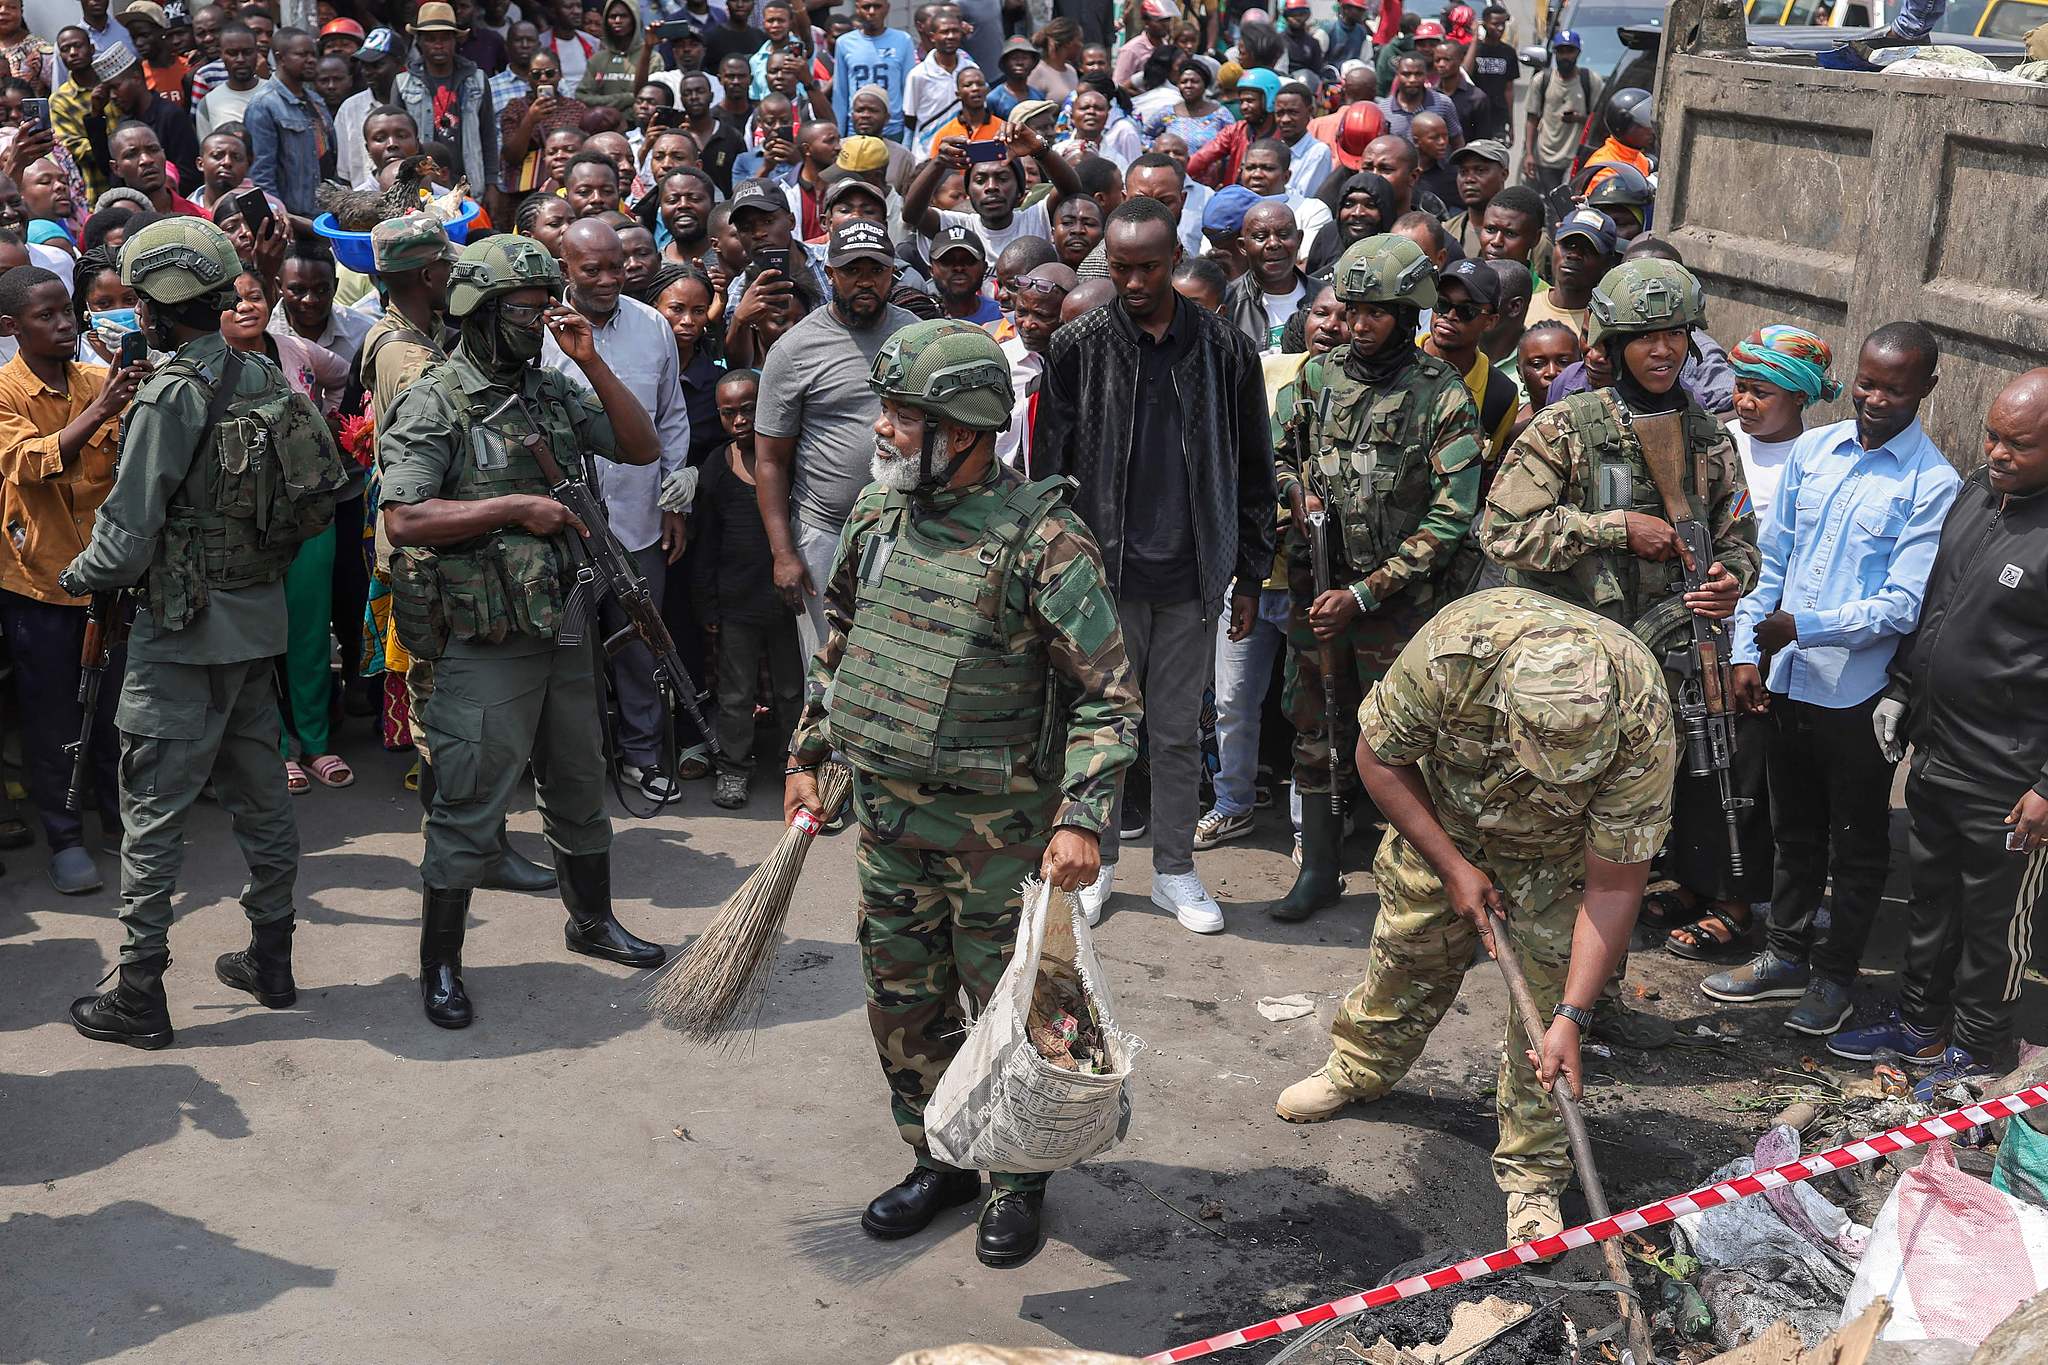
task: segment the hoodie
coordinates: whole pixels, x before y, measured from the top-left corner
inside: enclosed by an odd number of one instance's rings
[[[607,25],[589,59],[575,93],[578,99],[591,106],[613,108],[629,115],[640,78],[637,71],[646,45],[637,8],[630,0],[608,0],[603,12],[607,19],[615,9],[628,14],[630,27],[623,43],[612,36]],[[667,70],[666,62],[658,52],[646,53],[648,75]]]

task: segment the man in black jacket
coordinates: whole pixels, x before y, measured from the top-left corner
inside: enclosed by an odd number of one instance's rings
[[[1225,298],[1223,312],[1233,326],[1246,335],[1261,354],[1279,352],[1281,336],[1291,318],[1314,292],[1309,278],[1296,263],[1302,238],[1293,211],[1283,201],[1257,203],[1245,216],[1240,236],[1249,269],[1231,284]]]
[[[1224,916],[1193,870],[1193,833],[1199,810],[1199,711],[1214,659],[1214,625],[1227,596],[1231,639],[1247,635],[1273,554],[1274,466],[1260,361],[1250,341],[1224,320],[1180,298],[1169,278],[1181,255],[1174,214],[1155,199],[1132,199],[1111,215],[1105,240],[1108,267],[1119,297],[1057,330],[1046,358],[1032,461],[1032,476],[1068,475],[1080,484],[1074,506],[1100,543],[1136,681],[1144,697],[1153,777],[1153,901],[1195,933],[1221,932]],[[1115,824],[1102,835],[1102,875],[1080,894],[1091,924],[1112,888],[1117,845]]]
[[[1986,464],[1965,481],[1944,523],[1916,632],[1901,644],[1890,666],[1891,683],[1872,715],[1885,758],[1896,762],[1908,737],[1915,755],[1906,791],[1911,912],[1901,1001],[1885,1023],[1835,1034],[1830,1052],[1867,1061],[1884,1048],[1932,1071],[1917,1089],[1925,1099],[1960,1077],[2002,1073],[2013,1065],[2013,1011],[2032,949],[2033,923],[2048,876],[2048,615],[2048,376],[2048,369],[2033,369],[2010,382],[1992,403],[1986,421]]]

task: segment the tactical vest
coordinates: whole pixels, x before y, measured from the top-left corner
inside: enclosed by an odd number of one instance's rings
[[[1306,428],[1302,461],[1312,489],[1325,490],[1340,531],[1343,559],[1362,577],[1396,556],[1403,542],[1422,525],[1434,496],[1430,445],[1424,419],[1434,414],[1434,405],[1421,400],[1436,387],[1424,381],[1444,378],[1462,387],[1462,382],[1442,361],[1418,352],[1415,368],[1392,387],[1378,388],[1348,373],[1341,350],[1309,361],[1304,368],[1296,411]],[[1413,584],[1404,594],[1411,605],[1420,606],[1433,594],[1435,582]]]
[[[138,401],[152,401],[174,380],[194,382],[207,396],[207,413],[186,478],[172,494],[147,578],[147,604],[161,629],[177,630],[191,623],[206,606],[211,592],[267,585],[281,580],[300,546],[332,523],[336,493],[347,484],[351,472],[320,413],[265,358],[229,351],[218,376],[208,374],[194,361],[181,355],[167,362],[138,393]],[[237,393],[242,368],[255,365],[269,382],[261,394]]]
[[[1677,600],[1673,586],[1683,581],[1680,561],[1651,562],[1623,548],[1588,553],[1563,572],[1507,571],[1511,584],[1534,588],[1587,609],[1632,630],[1655,650],[1668,646],[1671,623],[1686,628],[1685,612],[1674,616],[1667,604]],[[1622,509],[1667,520],[1664,501],[1651,476],[1639,442],[1620,411],[1619,400],[1603,389],[1572,394],[1559,402],[1586,461],[1581,506],[1589,516]],[[1692,455],[1687,496],[1694,517],[1710,525],[1709,511],[1700,487],[1704,473],[1696,456],[1719,436],[1720,426],[1698,406],[1688,403],[1683,417],[1687,451]]]
[[[966,546],[943,546],[919,532],[908,495],[892,492],[875,527],[860,541],[856,603],[852,627],[825,704],[831,742],[860,769],[883,777],[918,780],[991,793],[1004,791],[1023,761],[1045,776],[1054,737],[1049,653],[1037,636],[1013,652],[1004,591],[1019,551],[1044,517],[1068,497],[1071,485],[1062,478],[1015,485],[989,517],[980,536]]]
[[[471,643],[500,644],[516,636],[552,640],[560,627],[568,595],[568,554],[555,538],[536,535],[515,524],[451,547],[402,547],[392,560],[393,615],[401,642],[415,658],[438,659],[451,638]],[[523,440],[533,429],[516,406],[490,416],[502,399],[495,388],[473,402],[444,363],[422,380],[436,385],[452,413],[458,414],[462,445],[439,496],[452,501],[479,501],[507,495],[550,496],[550,486]],[[549,385],[525,399],[560,468],[573,478],[581,468],[573,422],[564,398]]]

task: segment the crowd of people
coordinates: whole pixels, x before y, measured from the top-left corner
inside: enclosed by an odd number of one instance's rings
[[[1485,788],[1465,813],[1496,858],[1551,856],[1559,810],[1592,820],[1589,850],[1669,881],[1640,910],[1721,1002],[1792,1001],[1784,1022],[1849,1060],[1895,1053],[1943,1081],[2004,1066],[2048,854],[2048,713],[2042,707],[2048,370],[2016,378],[1986,413],[1984,452],[1938,448],[1916,417],[1940,375],[1936,334],[1911,319],[1877,328],[1850,357],[1790,321],[1717,339],[1699,282],[1651,227],[1656,122],[1644,91],[1607,92],[1563,29],[1534,78],[1519,75],[1505,8],[1279,10],[1063,2],[1032,32],[1024,8],[920,3],[899,32],[885,0],[515,4],[320,0],[317,32],[283,26],[271,5],[92,0],[45,40],[0,0],[0,599],[30,794],[59,893],[101,890],[79,813],[66,809],[86,600],[180,536],[198,588],[152,569],[122,684],[103,688],[90,766],[102,826],[146,847],[123,870],[129,996],[74,1012],[92,1036],[169,1041],[156,1015],[182,804],[123,786],[115,745],[173,767],[202,745],[252,864],[252,950],[220,973],[270,1004],[289,997],[290,862],[268,782],[295,796],[354,783],[336,727],[372,719],[429,810],[422,979],[434,1023],[469,1023],[458,958],[470,891],[562,887],[571,948],[639,966],[662,957],[611,917],[598,753],[638,796],[667,803],[701,780],[719,808],[743,808],[792,729],[812,762],[855,740],[820,729],[807,661],[842,662],[847,622],[828,592],[886,455],[920,449],[885,394],[909,327],[1007,405],[967,425],[992,440],[993,468],[1057,478],[1099,561],[1068,545],[1052,564],[1096,564],[1123,656],[1089,633],[1087,571],[1040,584],[1105,700],[1100,742],[1123,781],[1089,788],[1098,858],[1066,860],[1091,924],[1117,888],[1120,847],[1150,833],[1149,899],[1197,934],[1229,928],[1197,857],[1279,818],[1294,825],[1296,884],[1265,913],[1298,922],[1339,901],[1347,841],[1413,794],[1386,771],[1428,755]],[[432,491],[454,477],[479,498],[508,459],[464,398],[498,386],[535,407],[519,431],[588,453],[608,521],[713,705],[703,730],[674,710],[665,662],[635,643],[610,660],[612,731],[505,750],[481,739],[498,710],[595,704],[539,656],[424,656],[417,551],[478,534]],[[1667,804],[1624,792],[1634,833],[1614,835],[1568,765],[1445,719],[1427,744],[1381,683],[1429,631],[1428,676],[1473,685],[1499,623],[1467,607],[1544,595],[1621,625],[1665,663],[1703,618],[1724,623],[1732,649],[1733,770],[1680,765]],[[1387,851],[1373,872],[1414,914],[1381,913],[1372,975],[1344,1005],[1329,1065],[1281,1097],[1281,1116],[1311,1122],[1394,1085],[1450,1003],[1497,881],[1520,876],[1563,917],[1530,974],[1570,1021],[1630,1041],[1642,1027],[1611,986],[1580,1010],[1564,977],[1574,899],[1527,869]],[[247,474],[270,450],[341,451],[331,515],[257,584],[204,517],[157,532],[124,450],[177,421],[223,454],[205,498],[283,498]],[[1891,864],[1889,792],[1908,743],[1910,916],[1903,996],[1884,1019],[1854,1020],[1852,994]],[[1499,1171],[1517,1237],[1556,1228],[1563,1148],[1521,1080],[1504,1085]],[[440,603],[460,639],[553,635],[557,608],[513,547]],[[554,870],[525,859],[504,837],[503,805],[542,751]],[[242,386],[170,388],[213,334]],[[504,514],[537,545],[566,524],[531,498]],[[1285,788],[1262,762],[1262,725],[1292,729]],[[923,474],[966,467],[941,448],[927,423]],[[983,334],[1001,373],[950,339],[960,327]],[[1847,391],[1855,416],[1816,424],[1811,409]],[[1694,564],[1677,522],[1703,526],[1711,563]],[[1582,148],[1580,129],[1605,96],[1605,143]],[[152,270],[181,271],[178,298],[143,287]],[[280,752],[249,741],[274,703]]]

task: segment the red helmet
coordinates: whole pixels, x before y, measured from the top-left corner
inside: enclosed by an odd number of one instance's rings
[[[1347,105],[1341,113],[1335,150],[1338,158],[1347,168],[1357,169],[1367,146],[1385,130],[1384,116],[1376,106],[1368,102]]]
[[[1461,4],[1453,6],[1446,14],[1444,20],[1449,38],[1462,43],[1468,43],[1473,36],[1475,16],[1471,6]]]
[[[1443,25],[1435,20],[1423,20],[1418,24],[1414,37],[1416,41],[1441,40],[1446,36]]]

